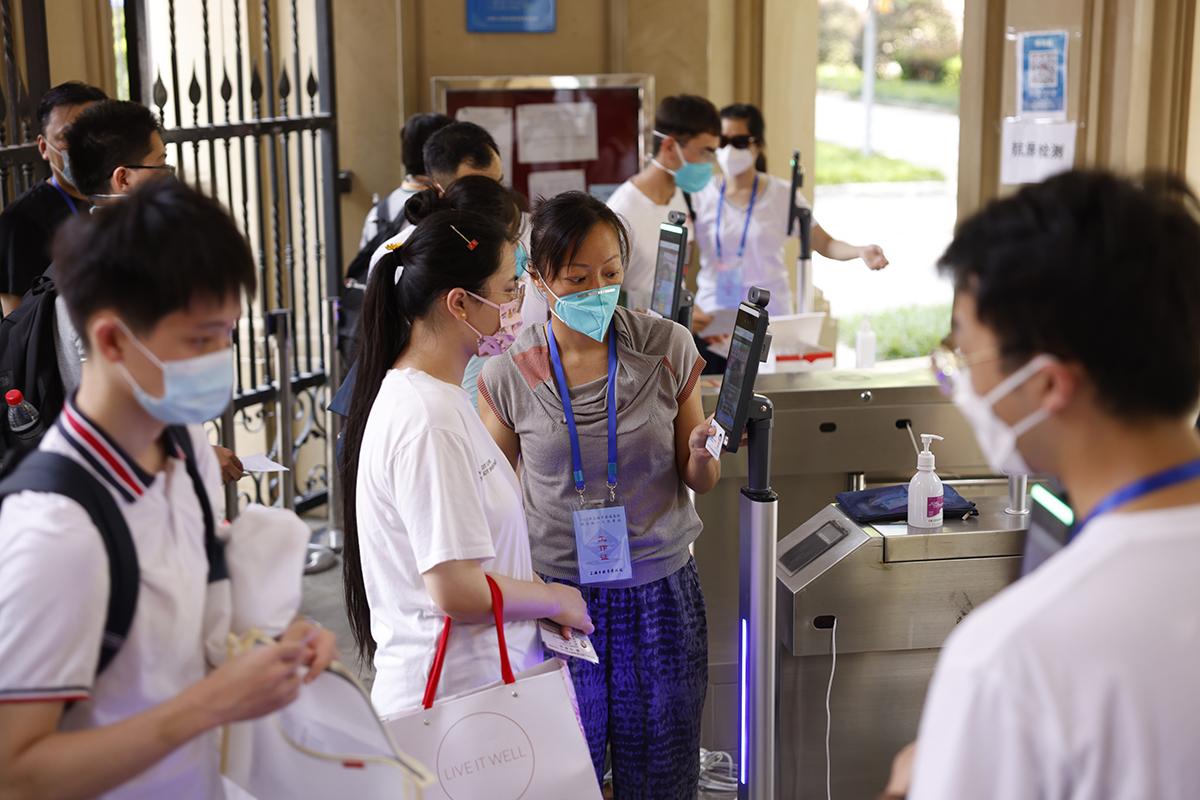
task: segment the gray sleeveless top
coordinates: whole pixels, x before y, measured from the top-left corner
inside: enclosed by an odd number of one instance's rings
[[[618,426],[618,498],[625,505],[633,564],[632,580],[601,584],[610,588],[638,586],[664,578],[687,564],[690,546],[703,528],[676,464],[674,427],[679,405],[695,388],[704,363],[688,330],[672,322],[618,308],[614,317],[618,346],[617,394]],[[572,475],[570,441],[549,355],[544,325],[524,329],[508,353],[488,360],[479,382],[479,395],[502,422],[519,436],[521,453],[521,479],[535,569],[549,577],[579,581],[572,513],[580,506]],[[607,376],[571,389],[589,501],[602,499],[607,493]]]

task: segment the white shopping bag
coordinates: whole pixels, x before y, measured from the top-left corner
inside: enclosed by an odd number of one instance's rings
[[[380,722],[366,692],[342,665],[335,662],[312,683],[304,685],[297,700],[273,715],[227,727],[222,748],[222,768],[226,779],[255,798],[353,798],[357,800],[424,800],[423,789],[432,783],[432,776],[418,761],[399,751]]]
[[[429,678],[422,709],[413,713],[384,718],[384,725],[399,747],[436,774],[436,783],[425,790],[426,800],[541,800],[545,798],[570,798],[574,800],[600,800],[601,796],[578,714],[573,687],[566,663],[556,658],[514,676],[509,662],[503,627],[503,600],[497,584],[489,577],[499,642],[502,682],[433,703],[445,656],[451,623],[446,620]]]

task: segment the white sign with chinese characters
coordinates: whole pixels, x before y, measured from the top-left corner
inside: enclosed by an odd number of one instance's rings
[[[1039,182],[1073,167],[1077,126],[1076,122],[1044,123],[1025,122],[1018,120],[1006,120],[1003,125],[1000,182],[1009,185]]]

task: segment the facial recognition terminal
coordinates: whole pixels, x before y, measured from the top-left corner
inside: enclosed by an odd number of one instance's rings
[[[765,360],[768,343],[767,331],[769,319],[765,306],[769,303],[770,292],[756,287],[749,291],[749,302],[740,304],[736,319],[714,418],[721,446],[729,452],[737,452],[747,420],[760,360]]]
[[[687,256],[687,229],[681,220],[672,220],[661,225],[657,251],[650,310],[657,315],[667,319],[676,320],[679,313],[682,297],[684,293],[683,282]]]

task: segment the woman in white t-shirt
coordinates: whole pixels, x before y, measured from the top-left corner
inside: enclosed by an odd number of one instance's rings
[[[460,384],[471,356],[504,351],[520,326],[521,286],[518,281],[514,243],[500,222],[465,211],[438,211],[422,220],[405,244],[384,258],[371,275],[362,310],[358,377],[351,402],[343,464],[346,519],[344,582],[350,624],[362,658],[372,659],[377,672],[371,696],[381,715],[407,711],[419,706],[445,617],[453,620],[439,692],[443,697],[480,687],[499,678],[498,642],[491,616],[492,603],[486,576],[491,576],[503,591],[507,642],[511,662],[520,670],[543,660],[536,620],[544,618],[590,633],[593,627],[578,589],[544,584],[533,572],[520,484],[510,464],[482,424]]]
[[[770,314],[790,314],[795,311],[789,274],[783,251],[786,240],[791,188],[788,181],[765,174],[765,122],[758,108],[749,104],[734,104],[721,109],[721,146],[716,155],[723,174],[693,196],[696,236],[701,256],[694,320],[697,331],[708,325],[713,310],[736,308],[752,285],[771,290]],[[812,248],[827,258],[843,261],[861,259],[872,271],[887,267],[888,261],[879,245],[855,246],[833,238],[814,220],[812,227]]]

